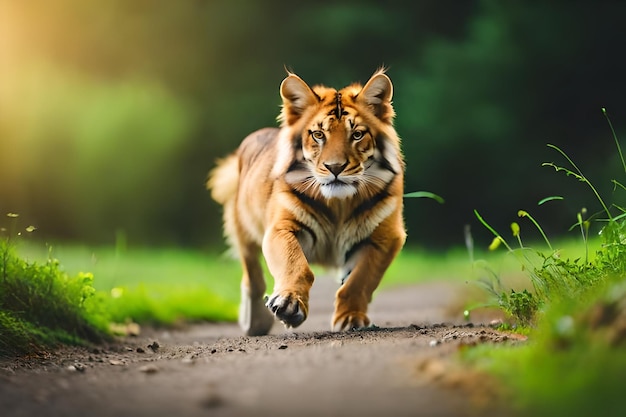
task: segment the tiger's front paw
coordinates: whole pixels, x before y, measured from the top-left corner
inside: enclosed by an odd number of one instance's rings
[[[336,331],[353,330],[364,328],[370,326],[370,321],[368,317],[365,313],[352,311],[352,312],[339,313],[335,313],[333,318],[331,324],[332,331]]]
[[[267,308],[281,321],[288,327],[297,327],[304,322],[308,315],[308,302],[298,295],[290,292],[274,293],[266,303]]]

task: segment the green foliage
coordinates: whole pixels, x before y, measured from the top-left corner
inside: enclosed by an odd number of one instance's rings
[[[213,256],[181,250],[128,250],[121,242],[116,249],[87,250],[82,247],[62,247],[43,250],[43,246],[20,241],[19,251],[8,236],[20,237],[13,226],[0,240],[0,355],[28,354],[61,344],[81,344],[109,339],[110,328],[121,329],[110,324],[133,322],[143,324],[168,325],[184,320],[236,321],[239,291],[237,263]],[[62,256],[63,264],[52,256],[53,252]],[[94,270],[99,279],[94,282],[94,274],[79,271]],[[233,280],[223,279],[222,275],[232,276]]]
[[[612,277],[605,285],[591,290],[582,297],[563,299],[550,304],[529,337],[529,341],[523,345],[496,348],[492,346],[465,352],[465,359],[475,366],[486,370],[501,380],[511,404],[522,415],[565,417],[582,417],[596,414],[600,409],[605,416],[623,416],[626,412],[626,404],[623,400],[623,373],[626,368],[626,340],[624,330],[626,315],[626,287],[622,278]]]
[[[485,368],[505,381],[514,405],[520,408],[525,415],[582,417],[595,414],[600,410],[606,416],[621,416],[626,414],[626,405],[622,398],[623,373],[626,368],[626,230],[624,211],[621,207],[606,204],[595,187],[567,154],[557,147],[550,146],[562,155],[572,168],[565,168],[553,163],[545,164],[576,179],[589,187],[602,206],[603,224],[600,239],[601,245],[592,260],[588,256],[588,248],[585,246],[585,259],[563,259],[559,252],[551,249],[550,243],[537,222],[526,212],[520,212],[538,228],[550,248],[548,252],[527,248],[522,243],[517,225],[512,230],[519,243],[520,249],[514,249],[476,212],[477,217],[513,255],[517,255],[528,274],[534,290],[508,293],[493,290],[500,282],[497,274],[488,285],[506,311],[515,317],[520,323],[533,326],[528,343],[522,347],[491,350],[488,361],[483,352],[469,354],[474,364]],[[583,219],[586,212],[582,209],[573,228],[580,228],[584,246],[588,245],[589,220]],[[622,161],[621,147],[610,125]]]
[[[583,162],[590,177],[605,176],[620,160],[607,157],[608,147],[596,140],[603,130],[587,114],[599,102],[622,115],[623,101],[619,86],[625,71],[622,56],[605,52],[621,50],[621,21],[626,3],[511,2],[460,0],[451,8],[447,2],[400,1],[385,3],[373,0],[335,2],[306,0],[286,3],[282,0],[212,2],[156,0],[152,2],[59,0],[54,3],[4,2],[1,16],[3,61],[12,63],[0,67],[0,210],[14,210],[29,216],[54,240],[78,239],[91,244],[110,244],[117,230],[125,230],[132,244],[192,244],[221,243],[219,208],[212,204],[202,184],[215,159],[235,149],[245,135],[258,128],[275,125],[280,103],[278,89],[286,65],[311,82],[340,86],[367,79],[376,67],[385,63],[394,82],[396,121],[407,163],[406,189],[418,190],[427,185],[445,194],[448,204],[442,207],[406,200],[409,243],[430,246],[455,243],[474,206],[484,212],[488,200],[494,213],[489,218],[498,229],[504,227],[507,214],[556,185],[559,178],[537,179],[531,165],[537,164],[546,138],[580,151],[575,159]],[[563,230],[580,205],[572,196],[561,204],[569,213],[547,207],[542,216],[554,230]],[[522,184],[512,183],[511,178],[529,179]],[[423,218],[446,218],[424,223]]]
[[[586,213],[585,208],[577,214],[577,223],[573,226],[580,228],[585,248],[585,259],[563,259],[559,251],[555,251],[542,227],[526,210],[518,210],[519,218],[527,218],[539,232],[548,247],[548,252],[527,247],[522,242],[519,225],[515,222],[511,224],[512,233],[519,243],[519,249],[513,249],[499,233],[475,210],[476,218],[495,236],[491,248],[495,250],[500,243],[504,244],[508,251],[515,255],[530,278],[533,292],[524,291],[520,293],[513,291],[509,294],[502,290],[501,280],[494,274],[490,274],[491,280],[482,281],[486,288],[495,296],[503,310],[525,325],[530,324],[536,314],[545,304],[571,297],[576,298],[582,296],[613,277],[626,277],[626,230],[625,209],[615,205],[607,205],[596,188],[571,158],[557,146],[547,145],[559,153],[569,164],[571,168],[563,167],[552,162],[543,164],[574,178],[587,185],[601,205],[606,218],[600,219],[604,224],[600,233],[602,246],[597,252],[594,260],[590,260],[588,254],[588,232],[591,222],[583,217]],[[620,158],[623,162],[621,147],[605,109],[602,110],[609,123]],[[539,201],[538,206],[550,201],[563,199],[560,197],[549,197]],[[621,211],[619,215],[614,215],[612,209]],[[626,173],[626,165],[622,165]]]
[[[481,263],[479,267],[488,272],[487,278],[479,281],[496,299],[496,303],[507,313],[524,325],[532,324],[536,314],[547,303],[569,297],[579,297],[598,285],[602,284],[610,277],[616,275],[623,276],[626,272],[626,248],[620,239],[624,238],[622,231],[625,227],[624,223],[611,220],[603,227],[601,235],[601,249],[596,252],[595,259],[563,258],[560,250],[554,250],[546,235],[533,217],[527,211],[519,211],[520,216],[529,218],[545,240],[548,247],[547,251],[524,246],[517,222],[511,225],[520,247],[515,248],[509,245],[503,237],[481,217],[479,213],[475,213],[480,222],[496,236],[490,249],[495,250],[502,243],[510,254],[516,258],[530,280],[532,292],[525,290],[518,292],[512,290],[508,294],[497,274],[490,270],[489,265]],[[588,245],[587,239],[583,241],[584,245]]]
[[[102,308],[113,323],[135,322],[141,324],[167,325],[183,320],[234,321],[237,316],[237,305],[239,298],[239,280],[241,271],[238,262],[214,254],[188,249],[127,248],[121,240],[117,247],[90,247],[74,245],[55,245],[50,248],[63,263],[63,268],[71,273],[88,269],[98,278],[94,283]],[[48,253],[42,245],[22,245],[21,252],[32,259],[45,259]]]
[[[72,274],[84,270],[92,271],[97,278],[94,282],[96,294],[111,321],[118,323],[132,321],[137,323],[168,324],[186,320],[235,321],[240,293],[241,268],[239,262],[219,254],[191,249],[169,248],[126,248],[122,243],[116,247],[92,247],[77,245],[54,244],[48,251],[43,245],[36,244],[20,245],[20,252],[31,259],[45,260],[51,250],[62,262],[62,268]],[[384,288],[424,281],[436,280],[465,279],[467,264],[463,251],[453,250],[447,253],[434,253],[425,249],[406,247],[393,262],[381,284]],[[327,271],[319,270],[320,279],[333,279],[323,276]],[[267,287],[273,286],[270,280]]]
[[[606,250],[598,252],[597,257],[597,262],[600,269],[612,275],[623,276],[626,271],[626,221],[622,220],[611,222],[602,229],[602,237]]]
[[[542,166],[548,166],[554,168],[557,172],[561,171],[565,172],[567,176],[572,176],[581,182],[585,183],[590,188],[597,199],[600,203],[604,211],[609,219],[613,219],[611,213],[608,207],[600,195],[596,188],[571,159],[567,154],[558,147],[554,145],[548,144],[548,148],[549,147],[555,150],[561,154],[567,161],[572,166],[573,170],[568,168],[563,167],[550,162],[551,163],[543,163]]]
[[[0,241],[0,355],[23,354],[61,343],[72,343],[97,342],[106,338],[108,333],[108,323],[99,310],[99,306],[94,297],[93,276],[88,273],[80,273],[75,276],[69,276],[60,270],[58,260],[50,259],[41,264],[27,262],[15,253],[15,249],[7,237],[1,236]]]
[[[525,289],[521,292],[517,292],[512,289],[510,294],[502,293],[499,296],[499,302],[506,312],[515,317],[523,324],[526,325],[530,323],[539,307],[539,302],[533,295]]]
[[[424,191],[415,191],[417,192],[413,192],[407,193],[403,196],[405,197],[412,198],[426,198],[434,200],[440,204],[444,204],[445,200],[440,196],[436,194],[430,192]]]
[[[29,188],[36,197],[37,205],[22,190],[17,194],[23,198],[11,201],[13,207],[23,206],[22,214],[29,218],[42,219],[59,216],[62,220],[53,222],[40,221],[39,226],[51,234],[67,237],[89,237],[93,240],[110,240],[119,228],[132,236],[139,234],[150,237],[148,230],[157,223],[167,223],[168,215],[155,209],[165,202],[175,204],[182,198],[179,185],[182,181],[176,165],[194,114],[180,100],[175,98],[157,83],[140,80],[114,81],[107,83],[77,74],[69,74],[38,63],[24,68],[12,77],[13,89],[5,93],[13,104],[2,110],[6,117],[1,127],[8,131],[3,137],[0,151],[12,152],[18,158],[0,167],[0,174],[10,182],[22,185],[33,182]],[[42,97],[40,91],[27,89],[33,79],[46,78],[46,94]],[[153,228],[155,234],[162,235],[165,231]],[[47,181],[42,181],[32,175],[42,175]],[[45,167],[45,174],[39,171]]]
[[[85,270],[92,271],[96,279],[93,283],[100,308],[105,311],[109,320],[116,323],[133,322],[143,324],[168,325],[184,320],[236,321],[240,290],[241,271],[239,263],[222,255],[189,249],[127,248],[121,243],[116,247],[91,247],[76,245],[54,245],[47,249],[42,244],[20,244],[20,253],[30,259],[46,261],[51,251],[62,262],[61,267],[70,274]],[[445,253],[435,253],[417,248],[405,248],[393,262],[381,284],[382,288],[434,280],[465,279],[467,264],[463,251],[455,250]],[[325,271],[319,270],[320,279],[332,279],[332,277],[324,277]],[[268,282],[269,289],[273,283]]]
[[[111,296],[105,299],[104,306],[111,316],[111,320],[118,323],[123,323],[130,320],[137,323],[163,325],[175,324],[180,321],[237,321],[237,310],[236,303],[231,300],[226,300],[218,296],[206,286],[185,284],[181,285],[157,285],[144,283],[131,287],[115,287],[111,292]]]

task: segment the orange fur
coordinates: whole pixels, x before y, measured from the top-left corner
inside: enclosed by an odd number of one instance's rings
[[[364,86],[356,84],[337,90],[321,86],[310,87],[296,75],[289,73],[280,88],[283,105],[279,119],[282,128],[266,128],[248,135],[234,154],[221,161],[211,173],[208,185],[215,200],[224,205],[224,227],[226,236],[242,261],[243,273],[239,323],[248,335],[268,334],[276,317],[288,326],[296,327],[307,318],[309,291],[315,278],[308,264],[315,263],[342,270],[346,277],[337,292],[331,326],[335,331],[368,326],[367,307],[384,273],[404,243],[405,233],[402,212],[403,178],[404,168],[399,139],[393,127],[392,84],[383,71],[377,71]],[[266,287],[259,258],[261,251],[275,282],[272,295],[264,302]]]

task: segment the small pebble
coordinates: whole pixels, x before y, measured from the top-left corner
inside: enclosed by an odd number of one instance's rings
[[[150,365],[145,365],[140,367],[139,370],[141,372],[148,374],[153,374],[159,372],[160,369],[156,366],[152,364],[148,364]]]

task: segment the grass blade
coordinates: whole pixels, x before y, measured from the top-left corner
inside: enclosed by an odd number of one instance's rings
[[[538,206],[542,205],[547,202],[557,200],[563,200],[565,199],[561,196],[549,196],[551,197],[547,197],[541,200],[537,203]]]
[[[512,249],[497,231],[486,222],[478,212],[475,208],[474,213],[475,215],[482,225],[488,229],[496,238],[500,239],[500,240],[511,253]]]
[[[441,197],[440,196],[430,192],[424,191],[419,191],[415,192],[411,192],[403,195],[405,196],[403,197],[416,198],[427,198],[432,199],[436,201],[440,204],[444,204],[445,200]]]
[[[605,117],[609,125],[612,135],[617,147],[621,162],[625,172],[626,172],[626,165],[620,144],[619,143],[617,136],[611,121],[607,113],[606,108],[603,107],[602,110],[603,114]]]
[[[541,165],[546,166],[550,166],[554,167],[557,171],[564,170],[574,175],[581,181],[585,183],[589,186],[599,202],[602,206],[608,217],[611,219],[611,214],[603,199],[602,199],[597,190],[589,180],[585,176],[582,172],[570,157],[562,150],[558,146],[550,144],[547,144],[548,147],[555,150],[563,156],[576,171],[576,173],[570,171],[564,168],[556,166],[555,164],[549,163],[545,163]]]

